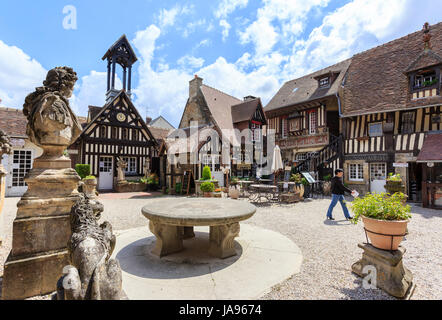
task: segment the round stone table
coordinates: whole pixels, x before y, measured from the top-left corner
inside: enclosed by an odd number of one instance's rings
[[[193,230],[193,226],[210,226],[209,247],[209,254],[221,258],[226,258],[237,254],[234,248],[234,238],[239,235],[240,228],[239,221],[245,220],[251,217],[256,211],[256,207],[247,202],[229,199],[209,198],[161,198],[163,199],[153,200],[147,205],[142,208],[142,213],[149,221],[149,227],[151,231],[156,237],[156,242],[152,253],[160,257],[183,250],[183,239],[191,238],[195,236]]]

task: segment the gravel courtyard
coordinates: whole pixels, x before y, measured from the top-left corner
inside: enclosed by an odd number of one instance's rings
[[[357,247],[358,242],[366,241],[362,224],[354,225],[344,219],[342,209],[336,205],[334,213],[335,221],[325,221],[325,213],[330,201],[329,199],[319,199],[290,205],[259,205],[256,214],[245,223],[276,231],[290,238],[302,251],[304,257],[300,273],[275,286],[270,292],[261,299],[394,299],[381,290],[362,289],[362,280],[351,272],[351,265],[361,257],[362,250]],[[411,299],[442,299],[442,211],[427,209],[412,205],[413,217],[409,225],[409,234],[403,244],[407,250],[403,263],[413,272],[416,289]],[[128,229],[141,226],[147,226],[147,221],[141,214],[140,210],[146,201],[144,196],[126,199],[107,197],[100,200],[105,205],[105,212],[101,219],[110,221],[115,231]],[[3,274],[3,266],[11,247],[11,228],[19,198],[6,198],[4,212],[4,242],[0,249],[0,278]]]

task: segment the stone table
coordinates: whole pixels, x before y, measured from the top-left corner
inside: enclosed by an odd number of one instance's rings
[[[142,213],[149,221],[149,228],[156,237],[156,243],[152,253],[160,257],[183,250],[183,239],[191,238],[195,236],[193,230],[193,226],[210,226],[209,247],[209,254],[223,259],[237,254],[234,248],[234,238],[239,235],[240,228],[239,221],[245,220],[251,217],[256,211],[256,207],[247,202],[228,199],[204,198],[185,198],[179,199],[164,198],[153,200],[147,205],[142,208]]]

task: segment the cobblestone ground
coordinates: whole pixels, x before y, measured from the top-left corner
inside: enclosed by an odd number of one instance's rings
[[[357,247],[358,242],[366,241],[362,224],[354,225],[346,221],[341,208],[337,205],[334,212],[335,221],[330,222],[325,220],[325,213],[330,201],[329,199],[320,199],[289,205],[259,205],[256,214],[245,223],[277,231],[294,241],[302,251],[304,259],[302,265],[301,272],[274,287],[271,292],[261,298],[264,299],[393,299],[380,290],[362,289],[362,280],[351,273],[351,265],[361,257],[362,250]],[[442,243],[441,239],[442,227],[442,211],[427,209],[412,205],[413,217],[409,225],[409,234],[403,244],[407,250],[403,263],[413,272],[416,289],[412,299],[442,299]],[[142,216],[140,211],[149,195],[131,195],[125,198],[121,197],[104,196],[101,200],[105,207],[105,212],[102,216],[102,220],[108,220],[116,231],[147,225],[147,220]],[[4,210],[4,233],[6,237],[0,252],[0,278],[3,273],[3,265],[11,246],[11,226],[15,215],[18,198],[7,198]]]

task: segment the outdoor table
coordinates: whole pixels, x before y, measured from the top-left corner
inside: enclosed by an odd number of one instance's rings
[[[295,182],[279,181],[281,182],[278,182],[279,189],[283,191],[284,189],[284,184],[287,184],[288,188],[288,191],[293,191],[294,185],[295,187]]]
[[[252,184],[250,187],[250,191],[249,200],[254,201],[261,202],[261,198],[265,198],[269,201],[274,200],[277,198],[278,194],[278,187],[273,185],[257,184]]]
[[[254,181],[250,181],[240,180],[239,183],[240,183],[240,187],[242,190],[243,195],[245,195],[246,190],[248,193],[249,189],[249,186],[254,183],[255,183]]]
[[[185,198],[179,199],[161,198],[163,199],[154,200],[142,208],[142,213],[149,221],[149,227],[151,231],[156,237],[156,242],[152,253],[160,257],[183,250],[183,239],[188,239],[195,236],[193,229],[194,226],[210,226],[209,247],[209,254],[219,258],[226,258],[237,254],[234,248],[234,238],[239,235],[240,228],[239,221],[245,220],[251,217],[256,211],[256,207],[247,202],[229,199],[209,198]]]
[[[271,179],[259,179],[259,182],[265,184],[269,184],[273,182],[273,180]]]

